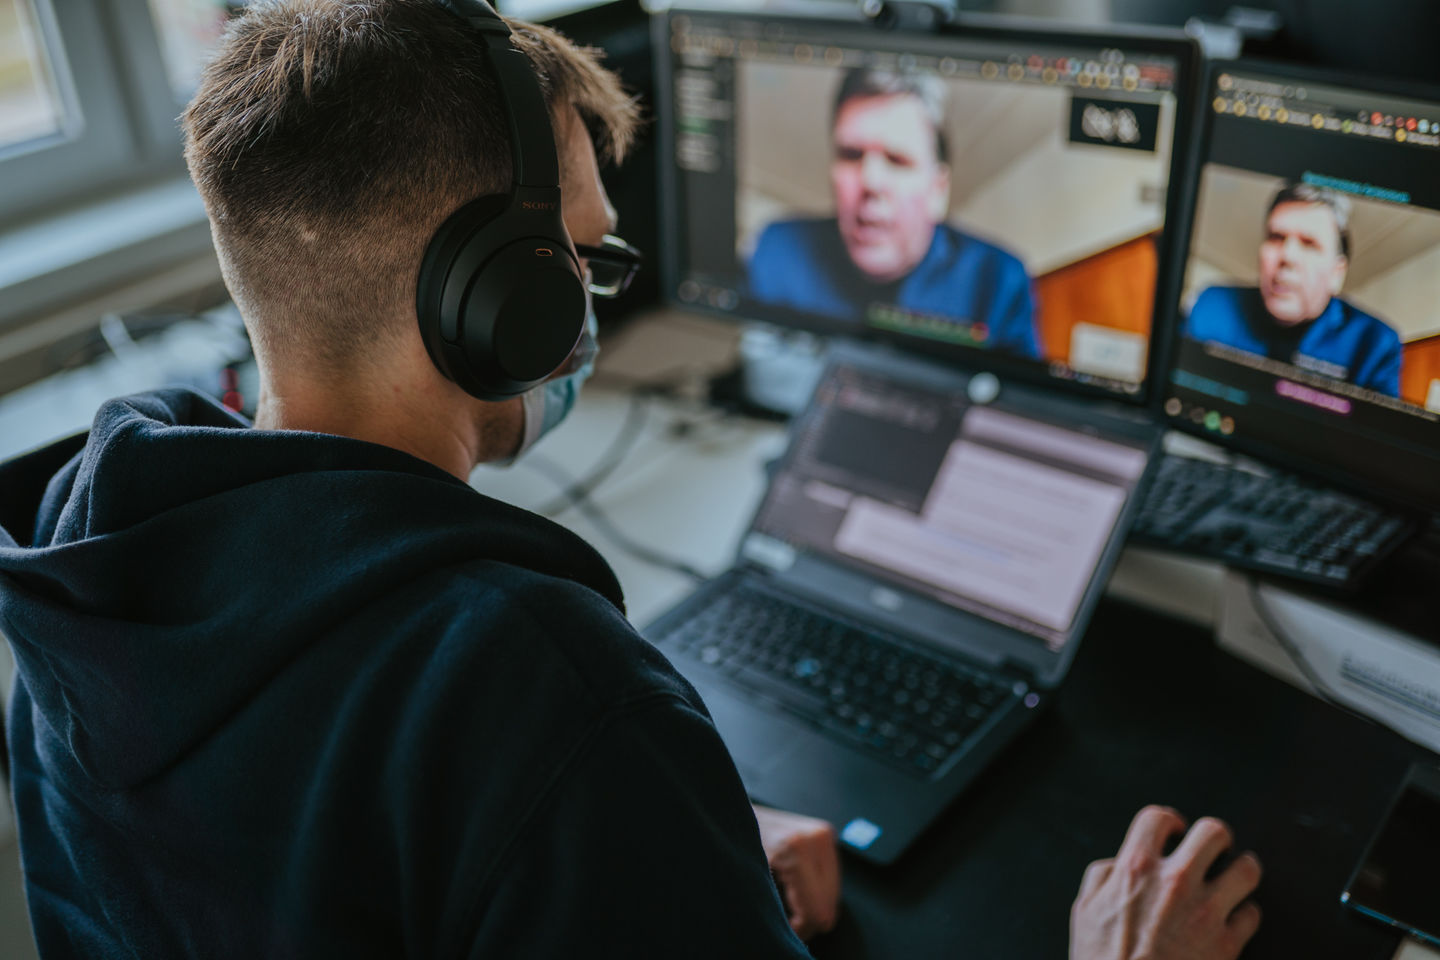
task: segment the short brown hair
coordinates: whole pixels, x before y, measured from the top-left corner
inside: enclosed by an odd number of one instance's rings
[[[835,95],[831,116],[832,130],[843,107],[852,100],[876,97],[909,96],[919,101],[934,130],[936,158],[941,165],[949,165],[949,151],[944,126],[947,98],[945,83],[937,76],[910,68],[888,69],[855,67],[845,73]]]
[[[394,334],[381,320],[399,315],[414,321],[415,282],[426,243],[446,217],[469,199],[509,188],[512,167],[507,128],[481,41],[464,22],[432,0],[261,0],[231,22],[182,119],[187,165],[208,209],[226,280],[260,348],[337,370]],[[638,107],[613,74],[599,66],[597,50],[580,49],[549,28],[508,19],[516,45],[534,65],[557,130],[572,106],[591,130],[602,159],[622,159],[638,125]]]
[[[1352,208],[1349,198],[1329,188],[1302,182],[1286,181],[1272,198],[1266,213],[1267,225],[1270,216],[1279,205],[1286,203],[1300,203],[1326,206],[1331,212],[1336,222],[1340,255],[1348,258],[1350,250],[1350,235],[1349,224]]]

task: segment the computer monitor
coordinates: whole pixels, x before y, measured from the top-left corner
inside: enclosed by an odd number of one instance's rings
[[[1181,289],[1170,313],[1178,335],[1160,399],[1172,424],[1378,498],[1427,510],[1440,509],[1440,176],[1440,92],[1391,89],[1381,83],[1236,61],[1211,68],[1196,198]]]
[[[884,30],[828,4],[826,19],[676,8],[659,20],[662,210],[666,293],[680,306],[826,334],[889,340],[944,358],[1138,401],[1145,398],[1157,285],[1172,241],[1165,225],[1180,210],[1169,189],[1182,158],[1196,47],[1176,35],[1061,32],[965,21],[934,32]]]

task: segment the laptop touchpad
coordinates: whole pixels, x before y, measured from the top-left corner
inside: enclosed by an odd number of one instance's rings
[[[755,704],[720,687],[709,684],[697,687],[748,789],[754,790],[795,749],[791,727],[803,729],[788,718],[768,710],[757,710]]]

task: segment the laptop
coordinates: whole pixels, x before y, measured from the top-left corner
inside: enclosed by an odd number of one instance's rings
[[[1119,552],[1158,441],[1158,429],[1137,412],[1111,405],[1104,408],[881,348],[836,342],[807,409],[798,419],[731,570],[700,588],[644,631],[701,694],[754,801],[827,819],[836,826],[842,843],[864,859],[890,864],[1040,712],[1062,681]]]

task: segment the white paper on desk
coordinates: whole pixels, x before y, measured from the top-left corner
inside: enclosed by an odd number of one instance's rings
[[[1440,960],[1440,953],[1433,948],[1418,943],[1414,941],[1403,941],[1392,960]]]
[[[1440,751],[1440,648],[1321,602],[1267,585],[1255,586],[1270,620],[1305,658],[1308,665],[1332,697],[1427,748]],[[1222,588],[1217,638],[1221,644],[1309,692],[1316,692],[1253,606],[1248,577],[1229,572]]]

